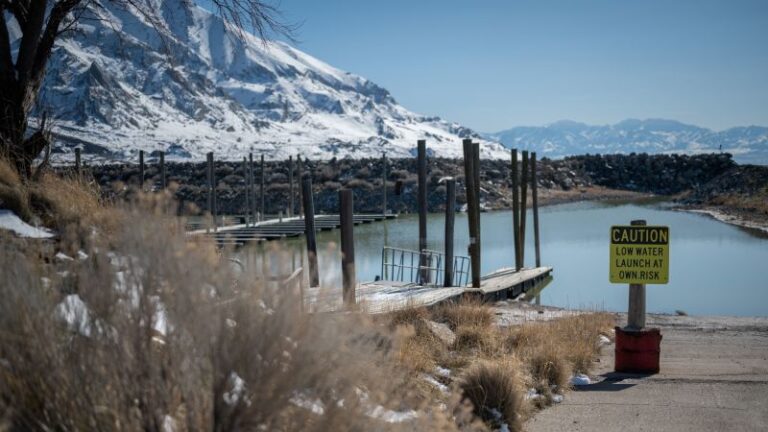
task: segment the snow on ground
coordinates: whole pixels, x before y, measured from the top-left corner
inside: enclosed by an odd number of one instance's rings
[[[591,384],[591,380],[590,377],[584,374],[577,374],[571,378],[571,384],[575,386],[580,386],[587,385]]]
[[[16,235],[27,238],[50,238],[54,236],[53,232],[44,228],[40,228],[32,226],[21,220],[16,214],[9,210],[0,209],[0,230],[6,230],[14,232]]]
[[[77,294],[67,295],[55,308],[55,314],[61,319],[66,322],[70,330],[75,331],[85,336],[91,336],[91,320],[90,313],[87,306]]]

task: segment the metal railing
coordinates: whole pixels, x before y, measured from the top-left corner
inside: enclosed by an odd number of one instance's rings
[[[421,252],[385,246],[382,250],[382,259],[381,276],[383,280],[415,283],[424,286],[443,286],[444,268],[445,257],[443,253],[426,249]],[[467,284],[470,264],[468,256],[454,256],[453,265],[453,286],[462,286]]]

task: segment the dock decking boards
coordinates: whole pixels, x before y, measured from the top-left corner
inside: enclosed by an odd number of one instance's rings
[[[272,240],[291,237],[297,237],[303,235],[305,229],[304,220],[298,217],[293,218],[275,219],[248,226],[243,224],[219,227],[216,231],[201,229],[188,232],[189,236],[202,236],[216,240],[218,244],[235,245],[242,245],[246,243]],[[339,228],[341,223],[338,215],[316,215],[315,220],[316,231],[324,231]],[[354,216],[353,220],[355,225],[370,223],[387,219],[394,219],[398,215],[390,214],[362,214]]]
[[[440,287],[422,286],[407,282],[381,281],[359,283],[356,292],[357,304],[361,311],[373,314],[387,313],[410,308],[429,307],[442,302],[465,295],[475,295],[487,299],[513,298],[531,290],[551,276],[552,267],[541,267],[537,268],[525,268],[516,273],[513,269],[503,269],[482,277],[481,288],[473,288],[469,285],[461,287]],[[305,311],[314,312],[331,312],[343,310],[341,288],[311,288],[304,290]]]

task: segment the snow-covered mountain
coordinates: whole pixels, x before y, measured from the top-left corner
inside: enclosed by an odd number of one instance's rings
[[[737,127],[718,132],[707,129],[670,120],[656,119],[641,120],[629,119],[613,125],[601,126],[594,126],[571,121],[562,121],[541,127],[519,127],[484,135],[488,139],[501,142],[507,147],[538,151],[538,155],[554,158],[577,154],[592,153],[629,153],[633,152],[662,153],[686,153],[690,154],[721,151],[732,153],[738,162],[768,164],[768,128],[755,126]]]
[[[482,142],[483,157],[509,157],[503,146],[485,140],[468,128],[434,117],[418,115],[399,105],[387,90],[366,79],[335,68],[282,42],[264,42],[249,34],[242,35],[214,15],[188,0],[155,0],[157,22],[152,23],[131,7],[121,8],[110,2],[102,2],[103,8],[93,8],[78,27],[58,42],[49,66],[39,106],[55,116],[55,130],[60,159],[67,158],[72,144],[82,144],[86,153],[99,153],[108,159],[135,159],[139,148],[148,152],[163,150],[178,158],[202,159],[207,151],[214,151],[220,159],[240,159],[250,151],[275,159],[298,154],[311,158],[379,156],[383,150],[393,157],[413,155],[417,139],[426,139],[429,151],[442,156],[461,156],[461,139],[471,137]]]

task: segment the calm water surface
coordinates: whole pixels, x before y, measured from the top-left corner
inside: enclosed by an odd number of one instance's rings
[[[554,281],[541,292],[541,302],[548,305],[623,311],[627,309],[628,291],[627,285],[610,284],[608,280],[609,229],[611,225],[627,224],[634,219],[645,219],[649,225],[667,225],[670,229],[670,282],[666,285],[648,285],[647,290],[647,311],[671,313],[679,309],[691,314],[768,316],[768,239],[701,215],[667,210],[661,205],[613,205],[597,203],[572,203],[541,208],[540,212],[542,265],[554,267]],[[414,250],[418,248],[418,220],[416,215],[405,215],[396,220],[356,226],[355,231],[356,264],[358,281],[372,280],[381,273],[381,250],[384,245]],[[510,211],[482,213],[482,274],[514,264]],[[338,231],[318,233],[318,243],[321,284],[325,286],[340,285],[341,280]],[[253,264],[260,265],[259,256],[262,249],[280,246],[286,255],[279,261],[295,266],[305,259],[303,238],[244,249],[241,253]],[[434,214],[428,220],[429,249],[443,251],[444,215]],[[466,214],[456,214],[455,254],[466,255],[468,239]],[[534,266],[532,218],[529,210],[525,258],[526,266]]]

